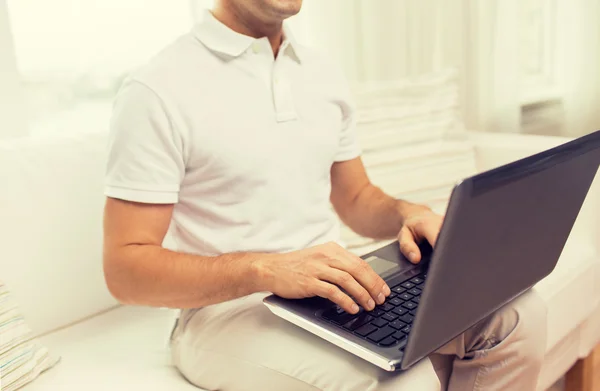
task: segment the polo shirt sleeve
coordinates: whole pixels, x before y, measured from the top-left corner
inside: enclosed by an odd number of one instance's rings
[[[108,197],[143,203],[173,204],[178,202],[178,194],[185,170],[183,152],[183,140],[174,128],[162,99],[150,88],[141,82],[130,80],[123,85],[115,101],[109,139],[109,149],[105,183],[105,195]]]
[[[361,155],[361,150],[357,140],[356,127],[356,107],[351,94],[350,89],[346,81],[342,79],[341,84],[342,95],[343,97],[340,103],[342,115],[342,128],[340,133],[338,149],[334,160],[337,162],[345,161],[355,159]]]

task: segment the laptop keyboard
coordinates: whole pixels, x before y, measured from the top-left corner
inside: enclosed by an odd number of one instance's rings
[[[373,344],[384,347],[390,347],[398,345],[400,349],[404,347],[414,319],[420,300],[421,290],[427,274],[421,274],[416,277],[412,277],[391,288],[391,293],[384,304],[376,306],[373,311],[366,311],[361,308],[358,314],[350,314],[337,306],[323,312],[322,317],[339,327],[347,330]]]

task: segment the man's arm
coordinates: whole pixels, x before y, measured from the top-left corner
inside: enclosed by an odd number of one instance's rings
[[[163,307],[186,308],[193,308],[225,301],[260,291],[262,287],[257,274],[256,261],[267,254],[234,253],[216,257],[203,257],[170,251],[161,247],[169,225],[173,209],[173,204],[143,204],[108,198],[105,206],[104,229],[104,268],[107,284],[112,294],[122,303]]]
[[[441,226],[442,218],[434,213],[427,206],[414,204],[409,202],[392,198],[370,182],[361,159],[357,158],[351,160],[334,163],[331,169],[331,177],[332,185],[331,202],[342,221],[358,234],[377,239],[387,239],[398,237],[402,251],[411,261],[416,262],[420,261],[420,252],[417,245],[424,238],[434,245]]]
[[[176,308],[195,308],[227,301],[256,292],[269,291],[287,298],[299,298],[317,296],[329,299],[351,313],[357,312],[358,308],[353,300],[338,287],[344,288],[360,305],[369,310],[373,309],[376,303],[381,304],[390,293],[390,289],[366,262],[332,243],[284,254],[232,253],[214,257],[207,257],[174,252],[163,248],[162,244],[171,219],[173,205],[143,204],[108,198],[105,207],[104,230],[104,266],[105,278],[110,291],[121,303]]]
[[[219,303],[256,292],[272,292],[285,298],[298,298],[318,296],[331,300],[349,312],[359,311],[356,302],[368,310],[374,309],[375,303],[382,304],[390,289],[366,262],[333,243],[329,243],[284,254],[231,253],[212,257],[173,252],[161,247],[171,221],[173,206],[179,199],[180,186],[186,174],[185,149],[186,133],[175,127],[169,114],[169,106],[155,90],[136,80],[127,80],[116,99],[109,140],[110,150],[108,163],[105,193],[108,197],[105,208],[104,231],[104,268],[106,282],[112,294],[120,301],[129,304],[178,308],[194,308]]]

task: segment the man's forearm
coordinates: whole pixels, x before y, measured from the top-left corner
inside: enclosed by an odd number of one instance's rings
[[[369,185],[360,192],[353,202],[341,216],[344,222],[352,229],[359,234],[365,236],[377,239],[388,239],[395,238],[399,232],[408,213],[417,209],[428,209],[423,205],[412,204],[406,201],[397,200],[384,193],[381,189],[373,185]]]
[[[105,261],[105,275],[111,293],[121,302],[128,304],[175,308],[195,308],[227,301],[263,290],[254,263],[259,259],[273,255],[252,253],[233,253],[215,257],[205,257],[174,252],[155,245],[128,245],[111,254],[112,259]]]

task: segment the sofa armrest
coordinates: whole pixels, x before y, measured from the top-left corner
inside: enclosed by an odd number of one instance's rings
[[[572,140],[571,138],[548,136],[496,133],[491,133],[469,132],[468,137],[475,147],[477,170],[482,171],[492,169],[496,167],[531,155],[557,146]]]
[[[475,148],[477,170],[482,171],[488,170],[557,146],[572,140],[572,138],[515,134],[489,133],[469,132],[469,138]],[[600,262],[600,174],[597,174],[573,229],[570,240],[575,245],[593,246]]]

